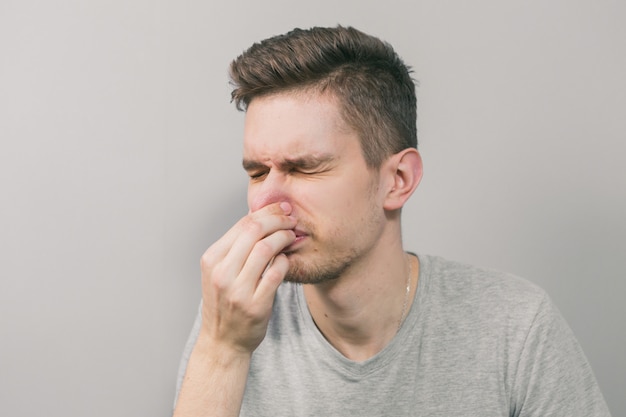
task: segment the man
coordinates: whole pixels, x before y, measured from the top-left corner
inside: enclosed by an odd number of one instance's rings
[[[388,44],[349,27],[297,30],[255,44],[230,65],[237,107],[246,111],[243,165],[250,178],[248,193],[249,212],[202,256],[202,305],[181,368],[184,375],[175,410],[175,416],[479,416],[608,416],[608,411],[589,366],[571,332],[542,290],[519,278],[404,251],[401,236],[401,209],[421,181],[422,163],[417,149],[415,88],[409,70]]]

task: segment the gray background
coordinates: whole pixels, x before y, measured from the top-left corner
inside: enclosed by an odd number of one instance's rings
[[[0,338],[0,407],[4,416],[168,416],[172,404],[177,363],[199,301],[199,255],[245,211],[245,176],[239,165],[242,116],[230,104],[226,70],[228,62],[254,41],[300,26],[350,24],[390,41],[413,68],[418,81],[420,147],[425,163],[425,179],[405,211],[405,245],[410,249],[509,271],[538,283],[549,292],[573,328],[589,358],[614,415],[626,415],[626,339],[623,298],[626,263],[626,173],[626,3],[620,0],[464,1],[320,1],[304,3],[276,0],[260,2],[156,1],[24,1],[0,0]]]

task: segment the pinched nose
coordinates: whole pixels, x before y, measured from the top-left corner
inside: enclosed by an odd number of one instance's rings
[[[268,193],[261,196],[253,197],[249,202],[249,207],[251,212],[256,211],[271,204],[281,202],[288,202],[288,199],[281,193]]]
[[[248,203],[250,211],[253,212],[273,203],[284,202],[290,202],[290,196],[288,190],[288,186],[283,176],[270,172],[263,181],[257,184],[250,184],[248,191]]]

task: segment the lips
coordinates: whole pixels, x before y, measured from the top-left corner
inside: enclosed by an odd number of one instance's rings
[[[294,232],[296,237],[294,241],[286,247],[283,251],[283,253],[288,253],[292,252],[297,249],[298,244],[308,236],[308,235],[309,234],[302,230],[298,229],[293,229]]]
[[[294,231],[296,238],[296,242],[300,240],[308,235],[307,233],[301,230],[296,228]]]

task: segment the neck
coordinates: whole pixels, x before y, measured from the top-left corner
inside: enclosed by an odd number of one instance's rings
[[[357,361],[363,361],[377,354],[393,339],[405,314],[409,310],[417,284],[418,266],[417,259],[413,256],[407,256],[400,245],[395,248],[386,248],[386,253],[367,257],[352,265],[346,273],[334,281],[304,286],[304,292],[311,315],[319,330],[332,345],[347,358]],[[410,283],[410,290],[407,296],[407,278]]]

